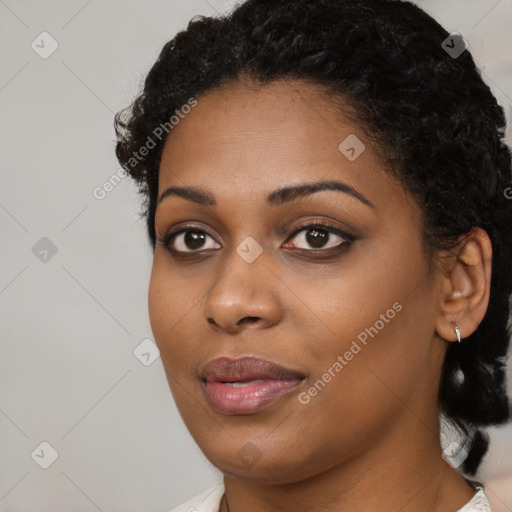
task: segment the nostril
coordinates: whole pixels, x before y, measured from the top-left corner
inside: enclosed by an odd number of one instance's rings
[[[259,317],[248,316],[246,317],[245,317],[238,322],[238,324],[242,324],[248,322],[254,322],[259,320]]]

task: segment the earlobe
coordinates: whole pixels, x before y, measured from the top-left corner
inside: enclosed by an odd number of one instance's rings
[[[476,227],[459,239],[459,243],[447,260],[444,271],[440,277],[441,282],[439,299],[440,311],[436,326],[436,333],[442,338],[448,341],[458,341],[468,337],[473,333],[484,318],[489,303],[492,263],[492,247],[489,237],[483,229]]]

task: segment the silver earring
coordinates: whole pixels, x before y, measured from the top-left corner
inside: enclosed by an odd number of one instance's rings
[[[460,331],[457,325],[455,325],[454,329],[457,336],[457,340],[460,344],[461,340],[461,336]]]

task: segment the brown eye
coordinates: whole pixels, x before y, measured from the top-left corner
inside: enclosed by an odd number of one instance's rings
[[[342,232],[333,226],[315,223],[300,227],[286,243],[289,247],[289,240],[295,240],[291,246],[298,249],[311,250],[324,250],[342,246],[346,243],[352,242],[354,238]]]
[[[165,245],[169,246],[170,249],[176,252],[195,252],[199,250],[216,249],[221,246],[215,242],[212,237],[202,230],[196,229],[186,229],[171,234]],[[208,244],[209,239],[214,242]]]

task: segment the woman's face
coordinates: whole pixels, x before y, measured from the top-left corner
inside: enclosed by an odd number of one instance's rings
[[[322,95],[321,88],[306,83],[281,81],[259,88],[236,83],[197,98],[198,104],[173,128],[163,152],[159,180],[159,197],[172,186],[181,188],[166,194],[156,209],[156,235],[180,231],[167,245],[157,243],[149,291],[149,309],[151,324],[175,402],[189,431],[207,457],[219,470],[262,481],[291,482],[312,476],[382,446],[408,446],[411,427],[417,440],[435,431],[437,388],[445,344],[434,332],[438,313],[436,275],[430,269],[422,246],[419,209],[401,185],[387,173],[360,129],[347,121]],[[261,358],[289,369],[279,375],[253,359],[245,365],[205,366],[217,358],[241,359],[245,357]],[[340,183],[338,188],[279,194],[275,191],[323,181]],[[207,200],[183,192],[188,187],[212,196]]]

